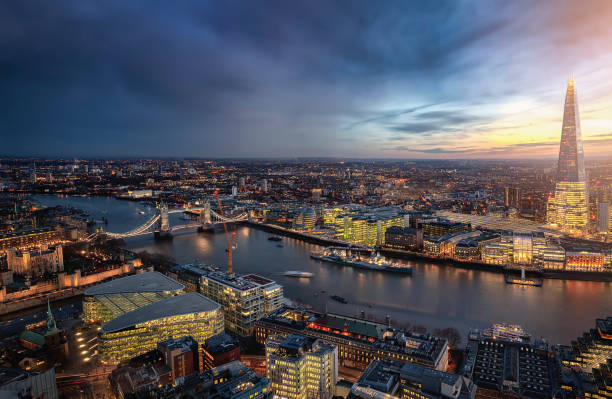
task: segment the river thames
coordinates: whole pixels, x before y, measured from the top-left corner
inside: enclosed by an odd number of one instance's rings
[[[387,315],[398,322],[424,326],[431,331],[436,328],[456,327],[462,334],[464,344],[467,331],[472,328],[484,328],[495,322],[518,323],[535,337],[544,337],[552,343],[566,344],[594,326],[595,319],[612,315],[612,283],[566,280],[545,280],[542,287],[525,287],[506,284],[502,274],[437,265],[424,260],[399,262],[414,266],[414,275],[408,276],[360,270],[313,260],[309,256],[310,252],[323,247],[284,237],[280,243],[267,240],[270,234],[253,228],[239,227],[236,232],[237,249],[234,253],[234,271],[238,273],[256,273],[275,280],[284,287],[285,297],[310,304],[317,309],[357,316],[361,310],[382,320]],[[177,232],[171,241],[154,241],[152,234],[125,240],[129,250],[166,254],[180,264],[197,260],[220,267],[227,267],[226,241],[223,233],[198,233],[193,229]],[[107,218],[106,230],[114,232],[127,231],[141,224],[154,214],[154,210],[141,203],[125,201],[107,197],[77,197],[35,196],[41,203],[48,206],[63,205],[82,209],[96,219]],[[315,273],[311,279],[300,279],[282,276],[288,269]],[[173,225],[188,224],[179,213],[170,217]],[[342,304],[329,299],[332,294],[343,296],[350,303]]]

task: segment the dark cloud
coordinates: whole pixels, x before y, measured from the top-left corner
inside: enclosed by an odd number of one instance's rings
[[[537,67],[532,79],[515,65],[531,68],[543,58],[558,61],[557,55],[570,50],[562,42],[568,33],[600,33],[596,42],[604,49],[609,10],[592,1],[584,5],[562,0],[552,8],[527,2],[364,1],[195,1],[167,2],[110,0],[106,1],[78,0],[57,2],[8,0],[0,3],[0,124],[3,152],[7,155],[114,156],[137,155],[174,156],[313,156],[344,155],[375,156],[367,142],[373,133],[392,133],[391,142],[402,138],[460,131],[491,121],[467,109],[478,101],[484,103],[522,91],[549,69]],[[582,21],[591,27],[573,26],[573,13]],[[575,38],[568,46],[578,46],[585,43]],[[355,144],[346,147],[347,134]]]

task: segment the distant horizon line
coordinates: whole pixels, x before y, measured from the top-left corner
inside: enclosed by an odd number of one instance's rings
[[[45,156],[41,155],[21,156],[1,155],[0,160],[26,160],[30,159],[43,160],[177,160],[210,161],[246,161],[261,160],[272,161],[276,160],[283,161],[306,161],[310,160],[351,161],[506,161],[510,162],[515,161],[557,161],[559,157],[546,157],[506,158],[413,158],[391,157],[343,157],[321,156],[313,156],[291,157],[287,156],[271,157],[201,157],[179,156],[93,156],[86,157],[78,156]],[[612,159],[612,156],[596,156],[584,157],[588,161]]]

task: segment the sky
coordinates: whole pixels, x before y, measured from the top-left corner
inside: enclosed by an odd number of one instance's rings
[[[61,0],[4,0],[0,2],[0,156],[109,157],[293,158],[298,157],[395,158],[555,158],[558,154],[565,88],[569,76],[575,76],[586,158],[609,157],[612,150],[612,2],[607,0],[514,0],[334,1],[310,0],[249,1]]]

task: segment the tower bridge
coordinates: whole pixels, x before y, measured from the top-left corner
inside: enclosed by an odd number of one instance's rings
[[[246,212],[230,217],[226,217],[212,210],[209,202],[204,203],[202,207],[191,207],[168,209],[168,205],[163,202],[157,205],[155,215],[141,225],[129,231],[121,233],[111,232],[105,232],[103,233],[112,238],[125,238],[139,236],[153,233],[156,238],[163,239],[172,237],[172,232],[183,229],[196,227],[200,230],[207,231],[213,229],[217,224],[226,223],[231,223],[248,220],[248,216]],[[179,213],[188,213],[186,212],[199,214],[198,218],[193,223],[171,226],[169,215]],[[91,237],[95,236],[98,233],[94,233]]]

